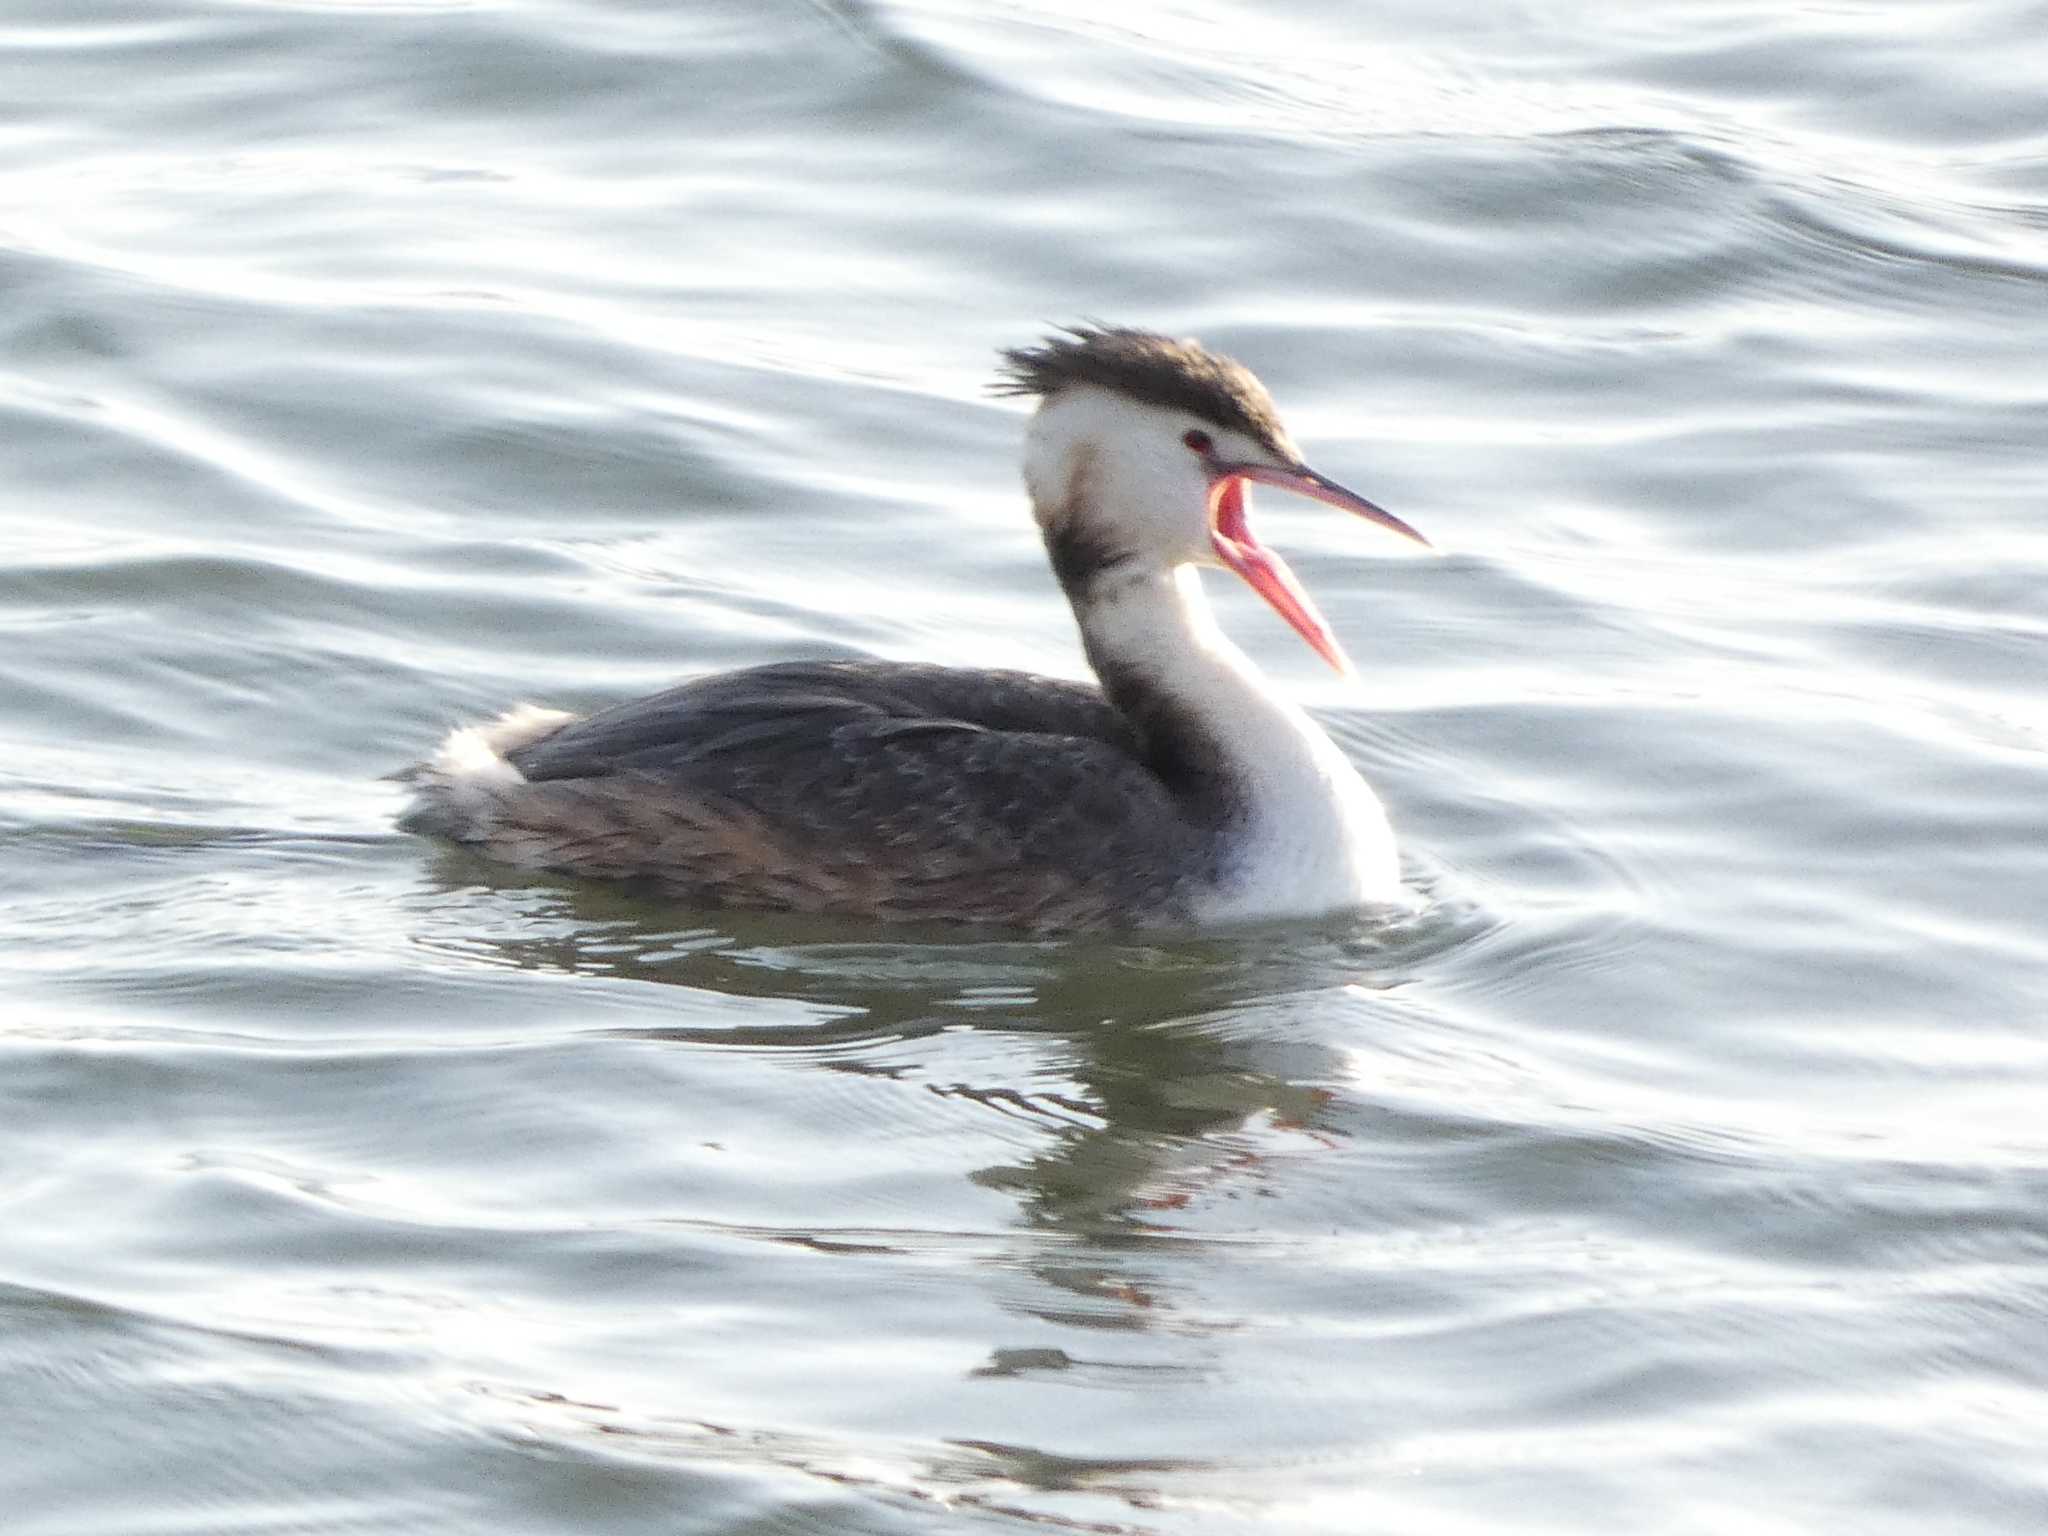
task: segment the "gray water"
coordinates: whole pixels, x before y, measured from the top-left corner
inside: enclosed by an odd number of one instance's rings
[[[2048,493],[2048,13],[2029,3],[1420,5],[792,0],[13,0],[0,29],[0,1472],[7,1536],[387,1533],[2035,1532],[2048,1528]],[[1248,595],[1212,585],[1232,633],[1333,732],[1390,805],[1421,903],[1411,920],[1183,942],[1003,942],[684,910],[491,867],[393,832],[394,770],[451,726],[523,700],[590,708],[702,671],[803,654],[1082,668],[1014,480],[1021,410],[984,394],[996,351],[1084,315],[1199,334],[1260,370],[1318,466],[1422,526],[1449,555],[1410,560],[1361,525],[1268,495],[1260,514],[1365,672],[1349,689]]]

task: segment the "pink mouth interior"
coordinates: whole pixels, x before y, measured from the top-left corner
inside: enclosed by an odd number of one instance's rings
[[[1220,559],[1268,602],[1313,649],[1341,674],[1355,676],[1353,667],[1311,599],[1281,559],[1258,543],[1249,528],[1247,487],[1242,479],[1231,475],[1217,482],[1210,491],[1212,543]]]

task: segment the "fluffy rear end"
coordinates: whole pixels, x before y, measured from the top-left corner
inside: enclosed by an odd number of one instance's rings
[[[528,782],[506,755],[550,735],[575,718],[570,713],[524,705],[486,725],[463,727],[452,731],[431,758],[403,774],[413,790],[413,800],[398,820],[404,830],[466,843],[489,843],[508,796]]]

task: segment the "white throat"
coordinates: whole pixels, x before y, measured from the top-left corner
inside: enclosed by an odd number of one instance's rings
[[[1223,878],[1196,915],[1204,924],[1320,914],[1403,900],[1393,837],[1378,799],[1330,739],[1305,712],[1270,689],[1253,664],[1217,627],[1193,564],[1165,570],[1118,572],[1092,589],[1076,613],[1096,665],[1136,676],[1175,711],[1198,722],[1243,798],[1243,817],[1227,831]]]

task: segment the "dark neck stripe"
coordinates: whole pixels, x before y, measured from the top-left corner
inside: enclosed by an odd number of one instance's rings
[[[1044,531],[1044,541],[1052,569],[1071,603],[1078,606],[1087,601],[1106,577],[1133,567],[1138,557],[1118,545],[1098,527],[1092,527],[1083,519],[1074,519]]]
[[[1234,813],[1244,798],[1240,784],[1228,766],[1220,745],[1201,720],[1158,684],[1142,666],[1105,653],[1089,638],[1084,624],[1084,647],[1106,696],[1130,726],[1143,762],[1183,804],[1202,807],[1204,819],[1222,821]]]

